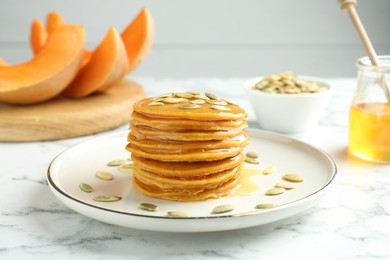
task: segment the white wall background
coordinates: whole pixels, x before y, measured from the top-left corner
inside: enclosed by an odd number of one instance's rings
[[[0,56],[11,63],[18,63],[29,59],[31,55],[28,43],[30,24],[35,17],[43,21],[49,11],[56,10],[62,14],[66,22],[84,24],[86,28],[88,47],[93,48],[101,40],[109,26],[115,26],[120,32],[144,5],[149,9],[155,20],[155,40],[151,53],[143,65],[132,75],[137,76],[172,77],[196,77],[200,76],[219,77],[253,76],[292,70],[297,73],[325,77],[355,76],[356,72],[354,62],[359,57],[365,55],[347,14],[342,12],[336,0],[171,0],[37,0],[0,0]],[[378,54],[390,54],[390,0],[358,0],[358,11],[364,23]]]

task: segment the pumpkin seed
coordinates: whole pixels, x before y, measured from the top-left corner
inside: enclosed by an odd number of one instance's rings
[[[159,106],[164,105],[164,103],[155,101],[152,101],[148,103],[147,106]]]
[[[232,211],[234,210],[234,205],[230,204],[224,204],[226,205],[221,205],[213,208],[212,213],[213,214],[220,214]]]
[[[149,203],[141,203],[139,206],[139,208],[147,211],[152,211],[154,212],[159,210],[159,207],[156,205]]]
[[[200,99],[194,99],[196,100],[191,100],[190,103],[195,104],[203,104],[207,101]]]
[[[264,175],[268,175],[273,173],[275,170],[275,166],[269,166],[262,170],[262,174]]]
[[[258,158],[259,157],[258,154],[252,151],[248,152],[246,154],[247,157],[254,158]]]
[[[269,203],[264,203],[256,205],[256,207],[254,208],[261,209],[268,209],[273,208],[278,206],[277,204]]]
[[[190,103],[185,103],[187,104],[183,104],[179,106],[179,108],[188,109],[190,109],[199,108],[200,106],[196,104]]]
[[[175,93],[175,97],[176,96],[180,98],[185,98],[187,99],[192,98],[193,95],[189,93],[181,92],[179,93]]]
[[[107,163],[107,166],[118,166],[126,162],[127,161],[120,159],[116,159],[118,160],[113,160]]]
[[[220,100],[220,98],[215,95],[211,93],[205,93],[205,97],[206,96],[211,99],[214,100]]]
[[[295,188],[295,185],[291,183],[287,182],[279,182],[275,184],[275,187],[278,188],[283,188],[287,190],[290,190]]]
[[[80,183],[79,186],[80,190],[84,191],[85,192],[89,193],[93,191],[93,189],[89,184],[85,183]]]
[[[171,211],[167,212],[167,215],[173,217],[188,217],[190,216],[189,213],[181,211]]]
[[[167,93],[165,94],[160,95],[156,98],[163,98],[170,97],[174,94],[172,93]]]
[[[200,94],[196,95],[194,95],[193,98],[205,100],[210,100],[208,97]]]
[[[94,201],[103,202],[112,202],[121,200],[121,197],[113,195],[98,195],[93,198]]]
[[[259,161],[257,159],[249,157],[245,157],[245,160],[243,160],[247,163],[254,164],[259,164]]]
[[[219,100],[208,100],[207,102],[210,104],[217,105],[226,106],[227,104],[227,102]]]
[[[226,111],[230,111],[231,109],[231,108],[219,105],[214,105],[210,107],[217,110]]]
[[[185,93],[188,93],[194,95],[198,95],[201,93],[197,91],[188,91]]]
[[[293,182],[302,182],[304,181],[304,177],[302,175],[294,174],[285,174],[282,178],[285,180]]]
[[[96,177],[100,178],[98,179],[107,180],[112,180],[114,176],[112,176],[114,175],[108,172],[102,171],[97,170],[99,171],[96,172]]]
[[[119,166],[118,169],[118,170],[122,172],[131,173],[133,172],[134,164],[133,162],[129,162],[131,163],[126,163]]]
[[[163,99],[165,100],[161,100],[165,103],[171,103],[169,104],[179,103],[187,101],[187,99],[183,98],[179,98],[168,97],[168,98]]]
[[[159,102],[163,100],[164,99],[166,98],[164,97],[156,97],[158,98],[154,98],[153,101]]]
[[[277,195],[284,193],[287,190],[283,188],[273,188],[268,190],[267,190],[265,194],[268,195],[272,195],[270,196]]]

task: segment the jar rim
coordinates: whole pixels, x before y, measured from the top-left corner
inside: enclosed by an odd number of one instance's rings
[[[380,66],[373,66],[371,63],[371,61],[368,56],[360,57],[362,58],[357,59],[356,64],[357,67],[361,69],[369,69],[382,71],[385,70],[390,70],[390,55],[379,55],[377,56]],[[381,67],[381,62],[387,64]]]

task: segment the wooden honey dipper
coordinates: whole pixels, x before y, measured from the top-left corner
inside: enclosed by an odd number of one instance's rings
[[[372,65],[379,68],[379,62],[374,48],[371,42],[357,13],[356,8],[357,0],[338,0],[341,6],[341,9],[349,14],[349,16],[357,32],[362,43],[366,53],[370,60]],[[387,102],[390,103],[390,90],[386,78],[383,73],[380,79],[380,85],[387,99]]]

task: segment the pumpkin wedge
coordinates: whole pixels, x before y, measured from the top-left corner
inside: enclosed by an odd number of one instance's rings
[[[48,34],[46,29],[40,21],[36,19],[34,19],[31,26],[30,35],[30,42],[31,48],[34,54],[37,54],[43,47],[47,40]]]
[[[77,98],[86,96],[96,91],[101,92],[105,91],[114,83],[123,79],[126,74],[128,63],[125,47],[121,38],[115,29],[111,27],[102,41],[99,45],[93,52],[91,57],[87,64],[80,70],[76,77],[66,89],[65,88],[64,94],[72,97],[77,97]]]
[[[65,23],[61,15],[57,12],[51,12],[47,15],[46,22],[46,30],[50,33],[53,29],[56,26],[60,25],[64,25]]]
[[[0,66],[8,66],[7,62],[5,62],[0,56]]]
[[[80,25],[65,25],[58,26],[50,33],[47,41],[42,50],[31,60],[25,63],[13,66],[8,66],[0,67],[0,101],[15,104],[31,104],[45,101],[59,94],[72,80],[75,76],[79,68],[83,55],[85,39],[84,28]]]
[[[152,44],[154,33],[154,24],[153,19],[149,12],[146,8],[143,8],[137,16],[127,27],[121,34],[121,36],[125,45],[129,62],[127,73],[131,72],[133,70],[145,59],[149,52]]]

